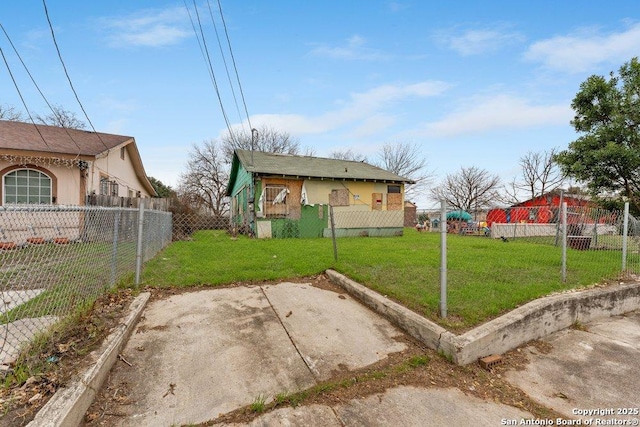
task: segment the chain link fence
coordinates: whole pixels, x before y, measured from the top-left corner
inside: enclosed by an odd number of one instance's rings
[[[611,210],[581,205],[583,206],[565,206],[564,212],[562,207],[544,206],[498,208],[486,211],[469,213],[452,210],[446,211],[446,234],[458,234],[464,236],[481,236],[504,241],[524,242],[534,245],[539,245],[539,253],[547,259],[547,253],[554,246],[558,251],[558,261],[562,267],[563,281],[568,271],[576,271],[595,263],[607,263],[617,265],[619,272],[635,274],[640,273],[640,222],[626,211]],[[425,228],[432,231],[440,231],[441,213],[434,211],[423,215],[427,218]]]
[[[151,210],[120,208],[43,206],[11,207],[0,207],[0,323],[0,364],[5,364],[17,356],[21,346],[84,303],[89,302],[113,287],[122,279],[138,272],[142,264],[171,242],[171,213]]]

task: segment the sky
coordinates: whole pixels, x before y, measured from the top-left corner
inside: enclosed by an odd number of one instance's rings
[[[506,184],[520,173],[519,160],[525,153],[564,149],[577,137],[570,123],[573,116],[571,102],[583,81],[594,74],[607,76],[640,52],[640,9],[636,0],[611,2],[575,0],[502,1],[358,0],[220,0],[221,16],[217,0],[149,0],[46,0],[46,5],[64,64],[80,101],[96,131],[134,136],[148,175],[176,188],[194,144],[222,137],[227,131],[221,103],[232,129],[266,126],[288,133],[320,158],[347,148],[375,162],[383,144],[410,143],[421,148],[434,184],[465,167],[477,167],[498,175]],[[42,0],[0,1],[0,21],[47,101],[85,118],[60,64]],[[10,70],[30,112],[45,115],[50,112],[4,34],[0,34],[0,45],[9,66],[0,63],[0,104],[25,110],[8,70]],[[415,197],[419,209],[437,206],[424,195]],[[216,91],[203,50],[206,43],[219,95]],[[233,55],[226,48],[225,24]],[[199,14],[204,43],[196,20]],[[216,30],[223,48],[221,56]]]

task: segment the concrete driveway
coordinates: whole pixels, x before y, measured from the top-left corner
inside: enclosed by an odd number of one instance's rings
[[[408,341],[401,331],[336,287],[317,287],[310,283],[282,283],[277,285],[216,289],[180,294],[150,303],[122,353],[122,360],[112,369],[108,388],[117,402],[120,389],[122,400],[117,407],[110,407],[109,425],[128,426],[166,426],[202,423],[259,400],[268,402],[278,394],[302,390],[342,373],[370,365],[406,349]],[[546,338],[549,351],[542,352],[533,346],[524,348],[531,361],[523,371],[507,371],[505,378],[535,400],[563,415],[563,419],[537,420],[531,414],[507,405],[470,396],[455,388],[441,388],[401,385],[364,397],[327,405],[311,404],[295,408],[283,407],[260,416],[249,423],[253,426],[357,426],[528,425],[569,425],[576,420],[591,420],[592,425],[621,425],[620,420],[636,426],[640,416],[636,415],[640,393],[640,311],[590,323],[581,328],[563,330]]]
[[[507,380],[520,388],[535,400],[571,419],[592,420],[592,425],[638,425],[640,418],[640,310],[626,315],[607,318],[592,322],[578,329],[565,329],[542,340],[551,345],[550,351],[542,353],[531,346],[526,349],[531,361],[524,371],[512,371],[507,376]],[[619,419],[627,424],[616,423]]]
[[[119,363],[112,373],[111,382],[125,382],[132,385],[128,403],[118,409],[124,413],[116,425],[164,426],[203,422],[262,398],[269,400],[278,393],[303,390],[330,376],[333,371],[357,368],[371,364],[391,353],[404,350],[405,344],[397,339],[403,334],[390,324],[345,295],[304,284],[283,283],[276,286],[237,287],[180,294],[149,304],[140,323],[124,349],[123,356],[130,365]]]
[[[121,386],[127,389],[120,406],[109,408],[109,425],[128,426],[169,426],[204,422],[261,399],[271,400],[279,393],[288,393],[306,389],[339,373],[367,366],[405,349],[407,341],[402,332],[346,294],[301,283],[282,283],[277,285],[217,289],[180,294],[150,303],[146,308],[141,320],[122,353],[123,358],[112,370],[108,383],[116,398]],[[335,406],[312,405],[295,408],[283,408],[266,414],[253,421],[253,425],[304,425],[308,426],[353,425],[470,425],[479,420],[488,425],[498,425],[503,416],[526,418],[529,414],[508,406],[467,396],[456,389],[429,389],[401,386],[376,395]]]

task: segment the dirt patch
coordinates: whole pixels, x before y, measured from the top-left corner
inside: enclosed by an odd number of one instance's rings
[[[0,377],[5,381],[0,389],[0,404],[2,411],[0,424],[11,427],[26,425],[59,388],[63,387],[76,375],[84,370],[91,361],[86,355],[97,348],[126,313],[133,298],[131,289],[101,296],[88,311],[55,326],[49,333],[50,339],[38,347],[33,346],[30,352],[25,352]]]

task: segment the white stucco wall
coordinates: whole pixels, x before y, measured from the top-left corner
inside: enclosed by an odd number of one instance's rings
[[[100,176],[107,176],[109,180],[115,180],[118,184],[118,196],[125,197],[129,197],[129,190],[133,191],[134,194],[140,191],[142,197],[149,197],[150,195],[138,178],[132,163],[129,150],[125,150],[124,160],[121,157],[121,147],[117,147],[109,151],[108,155],[97,159],[92,163],[88,171],[87,188],[88,193],[94,192],[99,195],[100,185]]]

